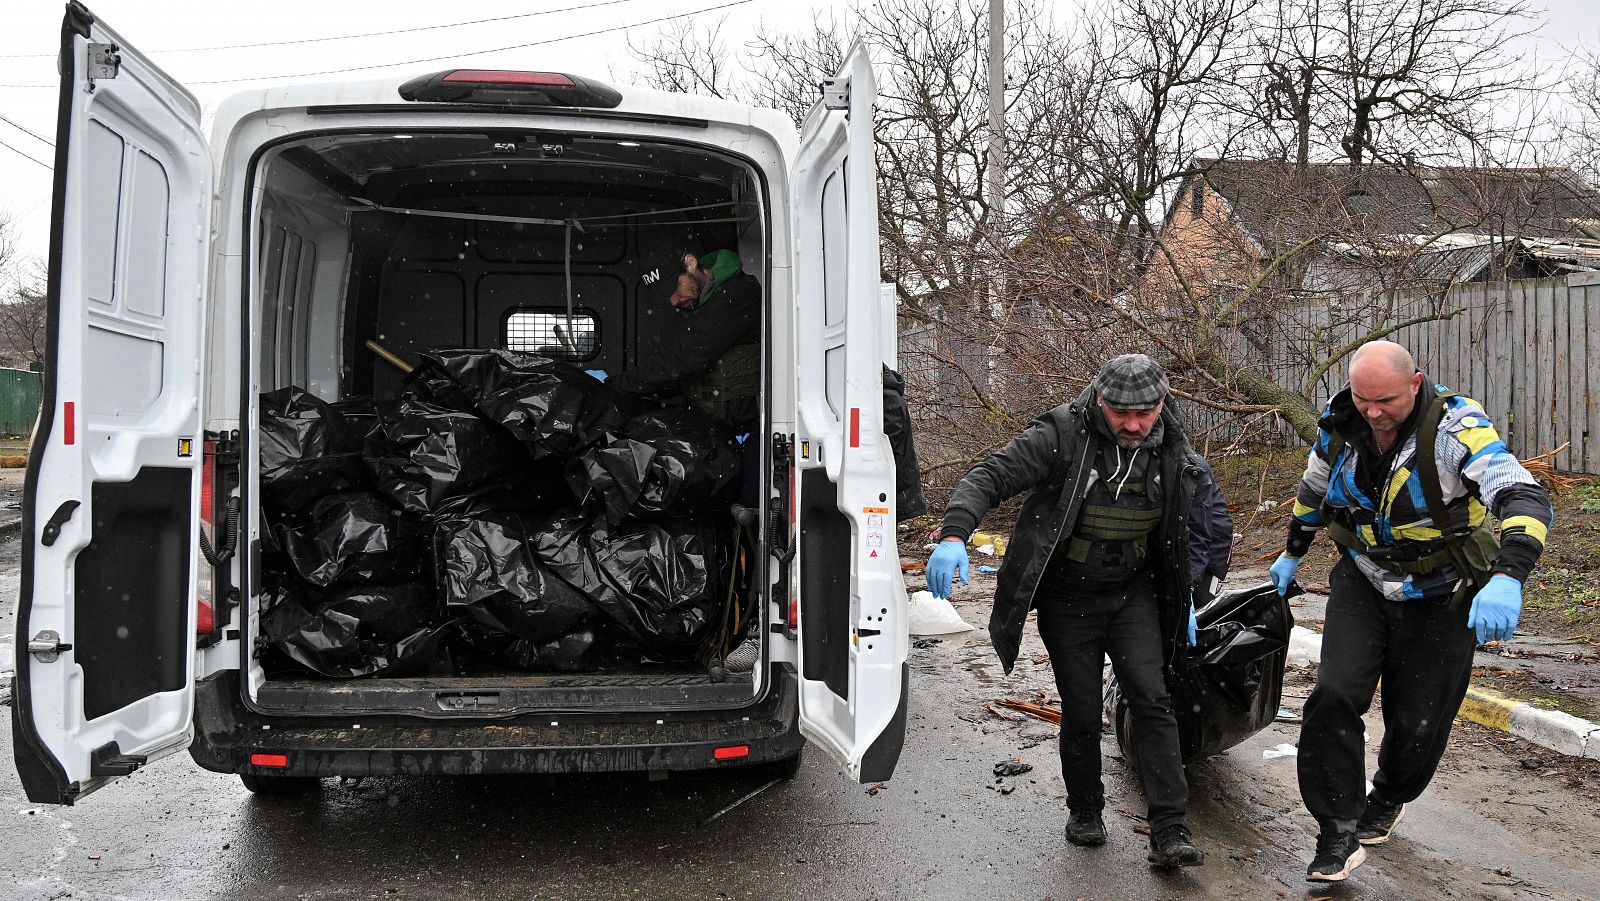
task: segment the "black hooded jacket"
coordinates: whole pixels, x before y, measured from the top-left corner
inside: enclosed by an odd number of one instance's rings
[[[957,486],[946,509],[941,536],[967,539],[987,512],[1006,499],[1027,490],[1000,573],[989,625],[990,638],[1007,673],[1014,667],[1026,618],[1057,540],[1073,532],[1086,489],[1088,474],[1100,443],[1107,440],[1090,418],[1097,416],[1094,391],[1088,388],[1079,397],[1038,417],[1013,441],[970,469]],[[1159,475],[1164,485],[1165,510],[1152,544],[1164,658],[1169,659],[1186,629],[1191,590],[1189,516],[1195,492],[1204,478],[1203,462],[1191,449],[1179,419],[1168,406],[1161,415],[1163,434],[1156,452]]]

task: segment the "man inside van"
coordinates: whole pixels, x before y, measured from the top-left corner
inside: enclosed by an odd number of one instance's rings
[[[601,369],[592,372],[614,388],[633,395],[683,394],[694,408],[730,423],[737,433],[752,431],[759,423],[762,297],[760,283],[743,269],[738,255],[729,249],[717,249],[701,255],[685,254],[678,261],[675,287],[666,307],[646,306],[641,309],[643,340],[634,366],[609,378]]]
[[[1049,653],[1062,704],[1060,752],[1069,810],[1065,839],[1077,846],[1099,846],[1107,841],[1101,768],[1101,663],[1107,654],[1130,707],[1139,778],[1148,803],[1149,861],[1161,867],[1198,866],[1205,860],[1185,825],[1187,790],[1177,726],[1162,666],[1194,638],[1190,514],[1207,473],[1188,443],[1179,420],[1165,405],[1169,384],[1161,366],[1144,354],[1127,354],[1110,360],[1079,397],[1040,416],[1017,438],[967,471],[950,498],[937,547],[926,566],[928,588],[937,598],[949,595],[955,573],[967,577],[966,541],[986,513],[1011,496],[1027,491],[998,580],[989,627],[991,639],[1007,673],[1014,666],[1028,612],[1037,609],[1039,632]]]

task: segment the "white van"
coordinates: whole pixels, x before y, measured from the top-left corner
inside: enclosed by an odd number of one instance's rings
[[[895,542],[893,458],[881,427],[881,366],[895,338],[880,302],[870,60],[857,45],[808,117],[801,137],[778,112],[548,73],[459,70],[376,81],[293,85],[243,92],[221,105],[208,143],[195,98],[76,2],[65,15],[49,278],[49,368],[27,473],[13,718],[17,769],[32,802],[65,803],[186,747],[203,768],[239,774],[254,791],[289,791],[326,776],[676,770],[759,764],[791,768],[808,738],[864,783],[890,777],[902,746],[906,708],[907,621]],[[394,378],[363,346],[375,336],[402,357],[437,347],[506,348],[508,322],[577,314],[585,366],[625,373],[651,328],[641,278],[677,249],[645,227],[572,236],[563,228],[512,230],[532,207],[557,220],[693,208],[715,209],[764,295],[758,545],[762,659],[750,675],[717,680],[703,670],[574,674],[499,672],[389,679],[280,679],[263,670],[258,398],[292,384],[331,402]]]

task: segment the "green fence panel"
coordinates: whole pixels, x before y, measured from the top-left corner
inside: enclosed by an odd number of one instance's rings
[[[41,398],[41,380],[40,373],[24,370],[0,368],[0,436],[27,436],[31,434],[38,415]]]

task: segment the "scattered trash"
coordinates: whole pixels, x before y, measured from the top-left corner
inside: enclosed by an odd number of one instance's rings
[[[1300,715],[1280,706],[1275,716],[1275,722],[1284,723],[1299,723],[1303,719]]]
[[[771,780],[709,816],[699,822],[699,826],[704,827],[781,782],[783,778],[779,777]]]
[[[925,571],[925,564],[911,561],[902,561],[900,565],[903,573],[910,574],[917,574]]]
[[[1041,665],[1050,662],[1050,655],[1046,653],[1044,654],[1036,654],[1032,655],[1032,662],[1037,665]]]
[[[1522,759],[1521,764],[1525,769],[1534,770],[1542,768],[1545,764],[1541,758],[1533,757]]]
[[[995,701],[999,706],[1018,711],[1034,718],[1059,725],[1062,717],[1060,710],[1046,705],[1007,698]]]
[[[990,543],[975,547],[974,550],[976,553],[993,556],[994,555],[995,549],[994,544]]]
[[[920,649],[926,649],[938,644],[942,643],[942,639],[936,638],[918,638],[913,640],[912,644],[913,648]]]
[[[1000,568],[990,565],[981,565],[977,567],[977,571],[981,574],[993,574],[998,572]]]
[[[1012,758],[995,763],[993,769],[993,774],[997,777],[1008,777],[1021,775],[1031,771],[1033,766],[1016,758]]]
[[[871,796],[874,796],[880,792],[888,788],[888,782],[880,782],[874,784],[866,789],[866,793]]]
[[[942,635],[970,631],[974,628],[964,620],[947,599],[937,599],[927,590],[913,592],[909,600],[909,633],[914,636]]]
[[[1298,749],[1296,745],[1288,743],[1283,743],[1271,748],[1263,751],[1263,759],[1269,760],[1290,757],[1297,757],[1298,753]]]

